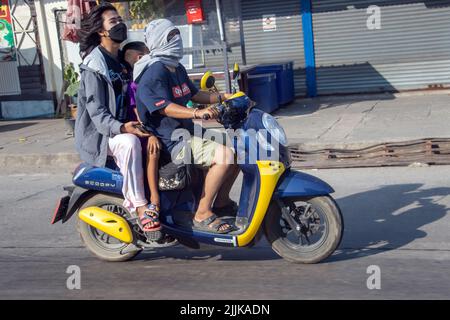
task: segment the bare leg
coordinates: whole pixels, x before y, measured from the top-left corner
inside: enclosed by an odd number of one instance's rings
[[[151,194],[150,198],[150,202],[158,207],[159,210],[160,206],[160,200],[158,186],[158,170],[159,156],[159,152],[153,153],[148,152],[147,157],[147,175],[148,183],[150,190]]]
[[[202,191],[201,197],[197,211],[194,218],[198,221],[203,220],[208,217],[212,215],[211,207],[214,199],[220,187],[223,182],[223,178],[226,173],[228,169],[227,165],[223,165],[213,164],[209,170],[206,176]]]
[[[233,186],[235,181],[239,174],[240,170],[238,165],[231,165],[230,169],[228,170],[227,175],[225,178],[225,180],[220,189],[214,203],[214,207],[216,207],[220,208],[225,206],[231,202],[233,200],[231,200],[229,195],[232,187]]]
[[[228,161],[234,156],[232,150],[220,145],[216,150],[213,162],[206,176],[199,205],[196,213],[194,219],[199,222],[213,215],[211,209],[213,201],[222,185],[225,177],[231,166]],[[229,225],[222,225],[221,230],[229,229]]]

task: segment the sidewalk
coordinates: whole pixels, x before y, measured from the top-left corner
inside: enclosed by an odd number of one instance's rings
[[[299,100],[294,104],[279,110],[274,114],[285,129],[290,143],[300,145],[304,149],[336,148],[343,149],[361,148],[380,143],[405,141],[433,137],[446,138],[450,137],[450,92],[437,92],[411,93],[372,95],[360,95]]]
[[[450,138],[450,92],[433,92],[371,95],[364,95],[323,97],[314,99],[299,99],[292,104],[277,111],[274,115],[284,127],[291,145],[299,145],[302,149],[343,148],[359,148],[385,142],[393,142],[435,137],[442,138]],[[44,120],[10,121],[0,121],[0,168],[3,172],[28,167],[34,170],[65,169],[71,171],[80,161],[74,149],[74,138],[66,133],[68,128],[64,119],[46,119]]]
[[[37,172],[42,168],[49,170],[53,169],[58,170],[65,169],[69,171],[74,169],[76,164],[80,162],[78,155],[75,151],[74,146],[74,138],[68,134],[69,128],[65,123],[65,119],[35,119],[37,120],[7,121],[0,121],[0,169],[4,172],[17,172],[22,168],[28,168]]]

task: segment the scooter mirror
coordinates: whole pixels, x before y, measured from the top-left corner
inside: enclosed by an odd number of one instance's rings
[[[215,83],[215,79],[214,77],[210,71],[208,71],[202,76],[200,85],[202,90],[208,90],[214,87]]]

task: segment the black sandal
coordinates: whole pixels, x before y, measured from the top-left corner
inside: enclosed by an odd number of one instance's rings
[[[191,221],[193,221],[193,225],[195,230],[203,231],[213,233],[223,234],[231,232],[234,228],[228,223],[221,220],[214,214],[213,215],[201,221],[200,222],[195,220],[195,218]],[[221,227],[225,225],[228,225],[228,228],[221,230]],[[214,224],[212,223],[217,220],[221,221],[218,223]]]

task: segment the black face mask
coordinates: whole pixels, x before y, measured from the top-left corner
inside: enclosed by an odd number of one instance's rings
[[[126,40],[127,38],[127,27],[125,23],[119,23],[110,29],[108,32],[110,39],[117,43],[120,43]]]

